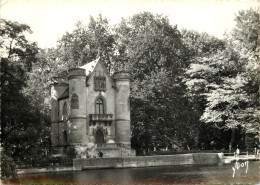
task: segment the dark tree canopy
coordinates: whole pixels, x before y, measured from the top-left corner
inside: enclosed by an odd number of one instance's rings
[[[28,73],[32,70],[32,66],[36,60],[36,55],[38,51],[38,47],[35,43],[31,43],[25,38],[24,34],[27,32],[31,32],[29,26],[15,22],[1,20],[1,27],[0,31],[2,39],[1,44],[2,57],[1,60],[1,142],[7,159],[13,158],[17,164],[23,163],[34,164],[37,160],[36,156],[39,158],[48,152],[49,143],[48,138],[49,133],[48,124],[49,117],[40,113],[40,108],[30,102],[30,98],[24,94],[24,88],[27,88]],[[1,169],[6,172],[6,168]]]

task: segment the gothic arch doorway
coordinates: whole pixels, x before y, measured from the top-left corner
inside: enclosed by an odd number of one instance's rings
[[[105,143],[104,139],[104,135],[102,131],[100,130],[102,129],[98,129],[96,132],[95,136],[95,140],[96,144],[100,144]]]

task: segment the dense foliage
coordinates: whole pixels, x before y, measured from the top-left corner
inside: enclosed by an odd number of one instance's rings
[[[152,150],[183,149],[230,149],[238,146],[244,149],[254,148],[259,143],[256,137],[259,133],[259,97],[260,69],[259,65],[260,41],[260,10],[251,9],[239,12],[235,19],[236,23],[234,30],[227,34],[225,39],[221,40],[205,33],[200,33],[190,30],[179,31],[177,25],[172,26],[167,17],[144,12],[122,20],[120,24],[110,27],[108,20],[100,15],[96,19],[90,16],[89,25],[85,26],[79,22],[71,33],[67,33],[59,40],[57,48],[39,49],[36,44],[28,42],[24,36],[25,32],[31,32],[28,26],[14,22],[1,20],[1,96],[2,102],[1,109],[1,137],[5,154],[19,164],[38,165],[42,159],[47,159],[50,145],[50,129],[49,86],[51,82],[51,77],[67,70],[71,67],[79,66],[99,58],[103,58],[111,74],[118,70],[128,70],[131,74],[131,107],[132,147],[142,154]],[[68,155],[74,155],[73,151]]]
[[[257,115],[259,107],[259,82],[257,78],[259,74],[259,30],[260,27],[259,10],[252,10],[242,11],[237,15],[235,20],[237,24],[233,31],[226,36],[227,42],[214,42],[214,50],[204,54],[191,58],[191,64],[186,71],[186,75],[185,82],[189,91],[188,95],[191,97],[191,101],[194,101],[194,97],[203,101],[202,113],[201,120],[213,129],[217,128],[219,132],[219,136],[210,139],[215,142],[226,133],[231,133],[229,138],[229,148],[233,148],[239,145],[239,147],[246,147],[250,149],[257,146],[257,141],[255,137],[255,143],[246,144],[247,139],[252,140],[252,133],[258,134],[259,115]],[[203,44],[209,43],[203,39]],[[227,148],[227,143],[222,147]],[[218,142],[215,144],[222,146]],[[213,40],[208,37],[207,40]]]
[[[32,104],[30,100],[33,94],[29,96],[25,95],[23,91],[27,86],[28,74],[32,69],[33,63],[37,60],[36,56],[38,49],[35,43],[28,42],[24,36],[24,32],[30,32],[30,28],[26,25],[20,24],[19,23],[1,20],[0,24],[1,44],[1,112],[1,139],[2,147],[4,148],[3,155],[7,159],[12,158],[16,164],[27,164],[34,165],[48,153],[49,149],[49,119],[47,115],[41,114],[41,109],[36,104]],[[2,169],[3,173],[5,173],[5,169],[8,171],[10,167],[6,168],[3,164]]]
[[[16,165],[13,159],[14,158],[12,158],[8,156],[2,151],[1,152],[1,176],[2,178],[0,179],[4,180],[6,178],[10,177],[14,177],[16,174]]]

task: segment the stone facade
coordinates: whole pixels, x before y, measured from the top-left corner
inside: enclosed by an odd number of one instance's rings
[[[51,86],[51,107],[52,111],[51,120],[52,121],[51,136],[52,144],[54,153],[63,153],[68,146],[74,146],[82,157],[89,155],[96,155],[100,150],[104,156],[112,157],[121,156],[134,156],[136,152],[131,149],[130,134],[130,103],[129,99],[130,93],[130,75],[126,72],[115,72],[112,78],[101,60],[97,60],[89,63],[79,68],[70,69],[66,75],[54,77]]]

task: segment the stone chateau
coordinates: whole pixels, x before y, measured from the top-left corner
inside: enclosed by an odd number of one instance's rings
[[[98,152],[102,152],[104,157],[135,156],[135,151],[131,149],[130,136],[130,102],[129,98],[130,92],[130,75],[126,72],[116,72],[111,77],[102,60],[98,60],[89,63],[81,67],[70,69],[62,75],[53,78],[53,82],[51,85],[51,122],[52,120],[51,132],[52,150],[54,154],[66,152],[67,147],[71,146],[75,147],[80,157],[86,157],[96,155]]]

